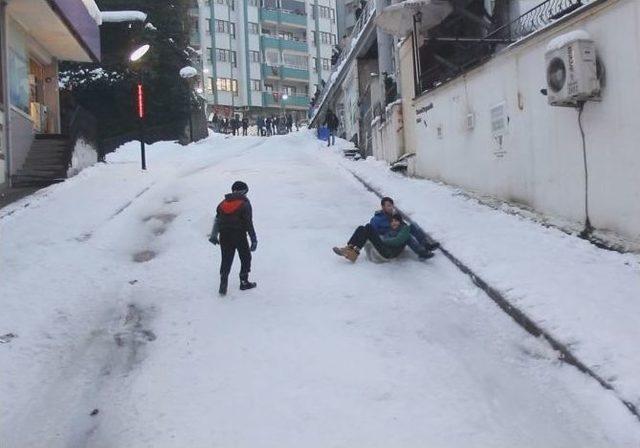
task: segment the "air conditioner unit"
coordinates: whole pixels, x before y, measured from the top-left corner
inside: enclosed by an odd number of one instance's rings
[[[595,43],[585,31],[577,30],[557,37],[549,42],[545,56],[546,66],[547,92],[548,104],[555,106],[576,106],[580,101],[599,100],[600,84],[598,77],[596,59]]]

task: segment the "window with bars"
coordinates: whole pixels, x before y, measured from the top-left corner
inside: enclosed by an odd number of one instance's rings
[[[314,6],[312,9],[312,17],[314,20],[318,14],[320,18],[328,19],[335,23],[336,14],[335,16],[335,10],[332,8],[324,6]]]
[[[259,27],[258,23],[249,22],[248,24],[249,26],[249,33],[252,34],[259,34]]]
[[[256,91],[261,91],[261,80],[259,79],[251,79],[251,90]]]
[[[331,68],[331,62],[329,58],[322,58],[321,63],[322,61],[322,69],[325,70],[330,70]]]
[[[249,51],[250,61],[252,62],[259,63],[261,62],[260,53],[259,51],[255,51],[251,50]]]

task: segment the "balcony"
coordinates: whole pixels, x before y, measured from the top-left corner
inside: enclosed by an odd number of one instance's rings
[[[307,18],[306,14],[298,14],[277,9],[269,9],[261,8],[261,21],[268,23],[277,23],[293,27],[306,28],[307,22]]]
[[[309,71],[306,69],[301,69],[289,67],[281,66],[274,66],[263,64],[263,68],[262,72],[264,78],[274,78],[283,79],[304,81],[308,81],[309,77]]]
[[[281,100],[278,95],[279,100],[275,100],[273,92],[263,92],[263,107],[283,107],[286,109],[307,109],[309,105],[309,98],[305,95],[293,95],[289,96],[286,100]]]
[[[262,39],[262,44],[264,48],[276,48],[284,50],[290,50],[308,53],[308,44],[304,41],[300,41],[290,40],[264,35],[260,38]]]

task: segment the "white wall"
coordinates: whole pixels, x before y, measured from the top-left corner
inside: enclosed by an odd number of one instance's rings
[[[557,35],[579,28],[587,30],[595,41],[598,54],[607,70],[602,102],[586,104],[583,117],[588,155],[591,221],[596,228],[613,231],[627,239],[640,241],[640,131],[637,112],[640,101],[640,43],[637,36],[640,25],[640,2],[636,0],[614,0],[591,8],[570,21],[549,29],[518,45],[506,50],[487,63],[462,77],[441,86],[415,100],[406,112],[411,114],[432,103],[433,109],[419,115],[425,121],[418,123],[405,113],[407,147],[416,147],[416,170],[418,175],[455,184],[476,192],[527,205],[545,214],[580,222],[584,220],[583,198],[585,185],[581,142],[575,109],[550,107],[539,89],[546,88],[544,54],[548,41]],[[501,142],[491,134],[490,108],[504,101],[508,122],[507,132]],[[411,98],[413,87],[410,42],[405,42],[401,51],[404,97]],[[467,130],[466,117],[469,112],[475,114],[475,127]]]
[[[404,152],[403,118],[401,101],[387,107],[384,114],[384,121],[377,118],[372,128],[372,149],[373,155],[376,159],[385,161],[391,163],[397,160]]]

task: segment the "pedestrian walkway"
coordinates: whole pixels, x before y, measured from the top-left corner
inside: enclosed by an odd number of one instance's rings
[[[335,152],[324,152],[327,163],[338,164],[384,194],[394,198],[398,206],[475,273],[504,296],[540,327],[567,347],[581,361],[614,388],[623,400],[640,410],[640,344],[635,343],[640,337],[640,256],[603,250],[577,237],[553,228],[545,227],[531,220],[482,205],[458,189],[426,180],[408,178],[390,171],[384,163],[372,160],[354,162],[342,157],[341,150],[352,145],[342,140]]]

